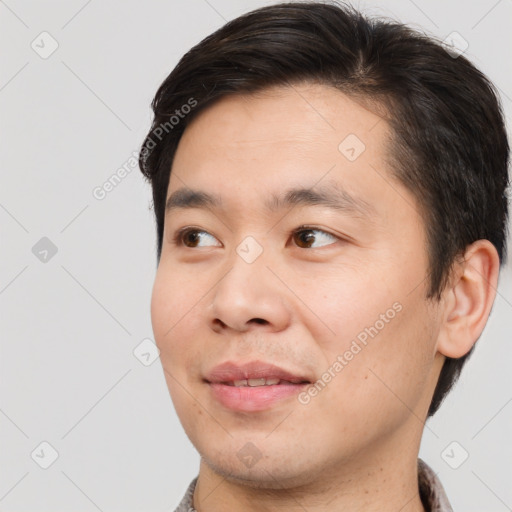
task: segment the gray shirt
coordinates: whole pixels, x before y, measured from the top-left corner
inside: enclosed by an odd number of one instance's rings
[[[420,496],[426,512],[454,512],[449,502],[443,487],[433,470],[422,460],[418,458],[418,479]],[[182,500],[174,512],[196,512],[192,505],[194,491],[198,476],[191,482]]]

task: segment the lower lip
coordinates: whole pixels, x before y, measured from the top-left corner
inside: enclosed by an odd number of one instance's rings
[[[210,388],[214,396],[221,404],[230,409],[245,412],[254,412],[266,410],[281,400],[296,395],[309,384],[283,384],[251,387],[249,386],[232,386],[220,383],[209,383]]]

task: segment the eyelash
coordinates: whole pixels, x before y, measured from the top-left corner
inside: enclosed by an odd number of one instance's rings
[[[214,236],[202,229],[198,228],[185,227],[177,231],[173,236],[173,241],[176,246],[182,246],[190,249],[194,249],[196,247],[189,247],[185,246],[184,242],[184,238],[187,234],[192,232],[205,233],[213,237]],[[293,231],[292,230],[291,236],[295,235],[304,231],[318,231],[323,233],[339,241],[343,239],[331,233],[320,228],[313,226],[305,225],[301,225]],[[318,249],[317,247],[312,249]]]

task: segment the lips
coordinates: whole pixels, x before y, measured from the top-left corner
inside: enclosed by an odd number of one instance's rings
[[[307,376],[299,372],[289,371],[272,364],[259,361],[253,361],[243,364],[238,364],[231,362],[226,362],[215,367],[207,374],[206,379],[209,383],[220,383],[230,385],[246,385],[250,386],[273,385],[277,385],[282,381],[293,384],[308,383],[312,382]]]
[[[295,396],[313,381],[310,377],[298,371],[284,369],[269,363],[254,361],[243,364],[237,364],[230,361],[217,366],[207,375],[205,381],[208,385],[214,399],[224,407],[233,411],[251,413],[269,410],[278,403]]]

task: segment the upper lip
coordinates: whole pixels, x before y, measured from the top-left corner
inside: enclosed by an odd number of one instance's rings
[[[228,361],[214,367],[206,376],[206,380],[211,383],[220,383],[251,379],[259,379],[264,378],[269,379],[276,378],[294,383],[312,382],[308,377],[299,372],[286,370],[273,364],[261,361],[252,361],[244,363],[237,363]]]

